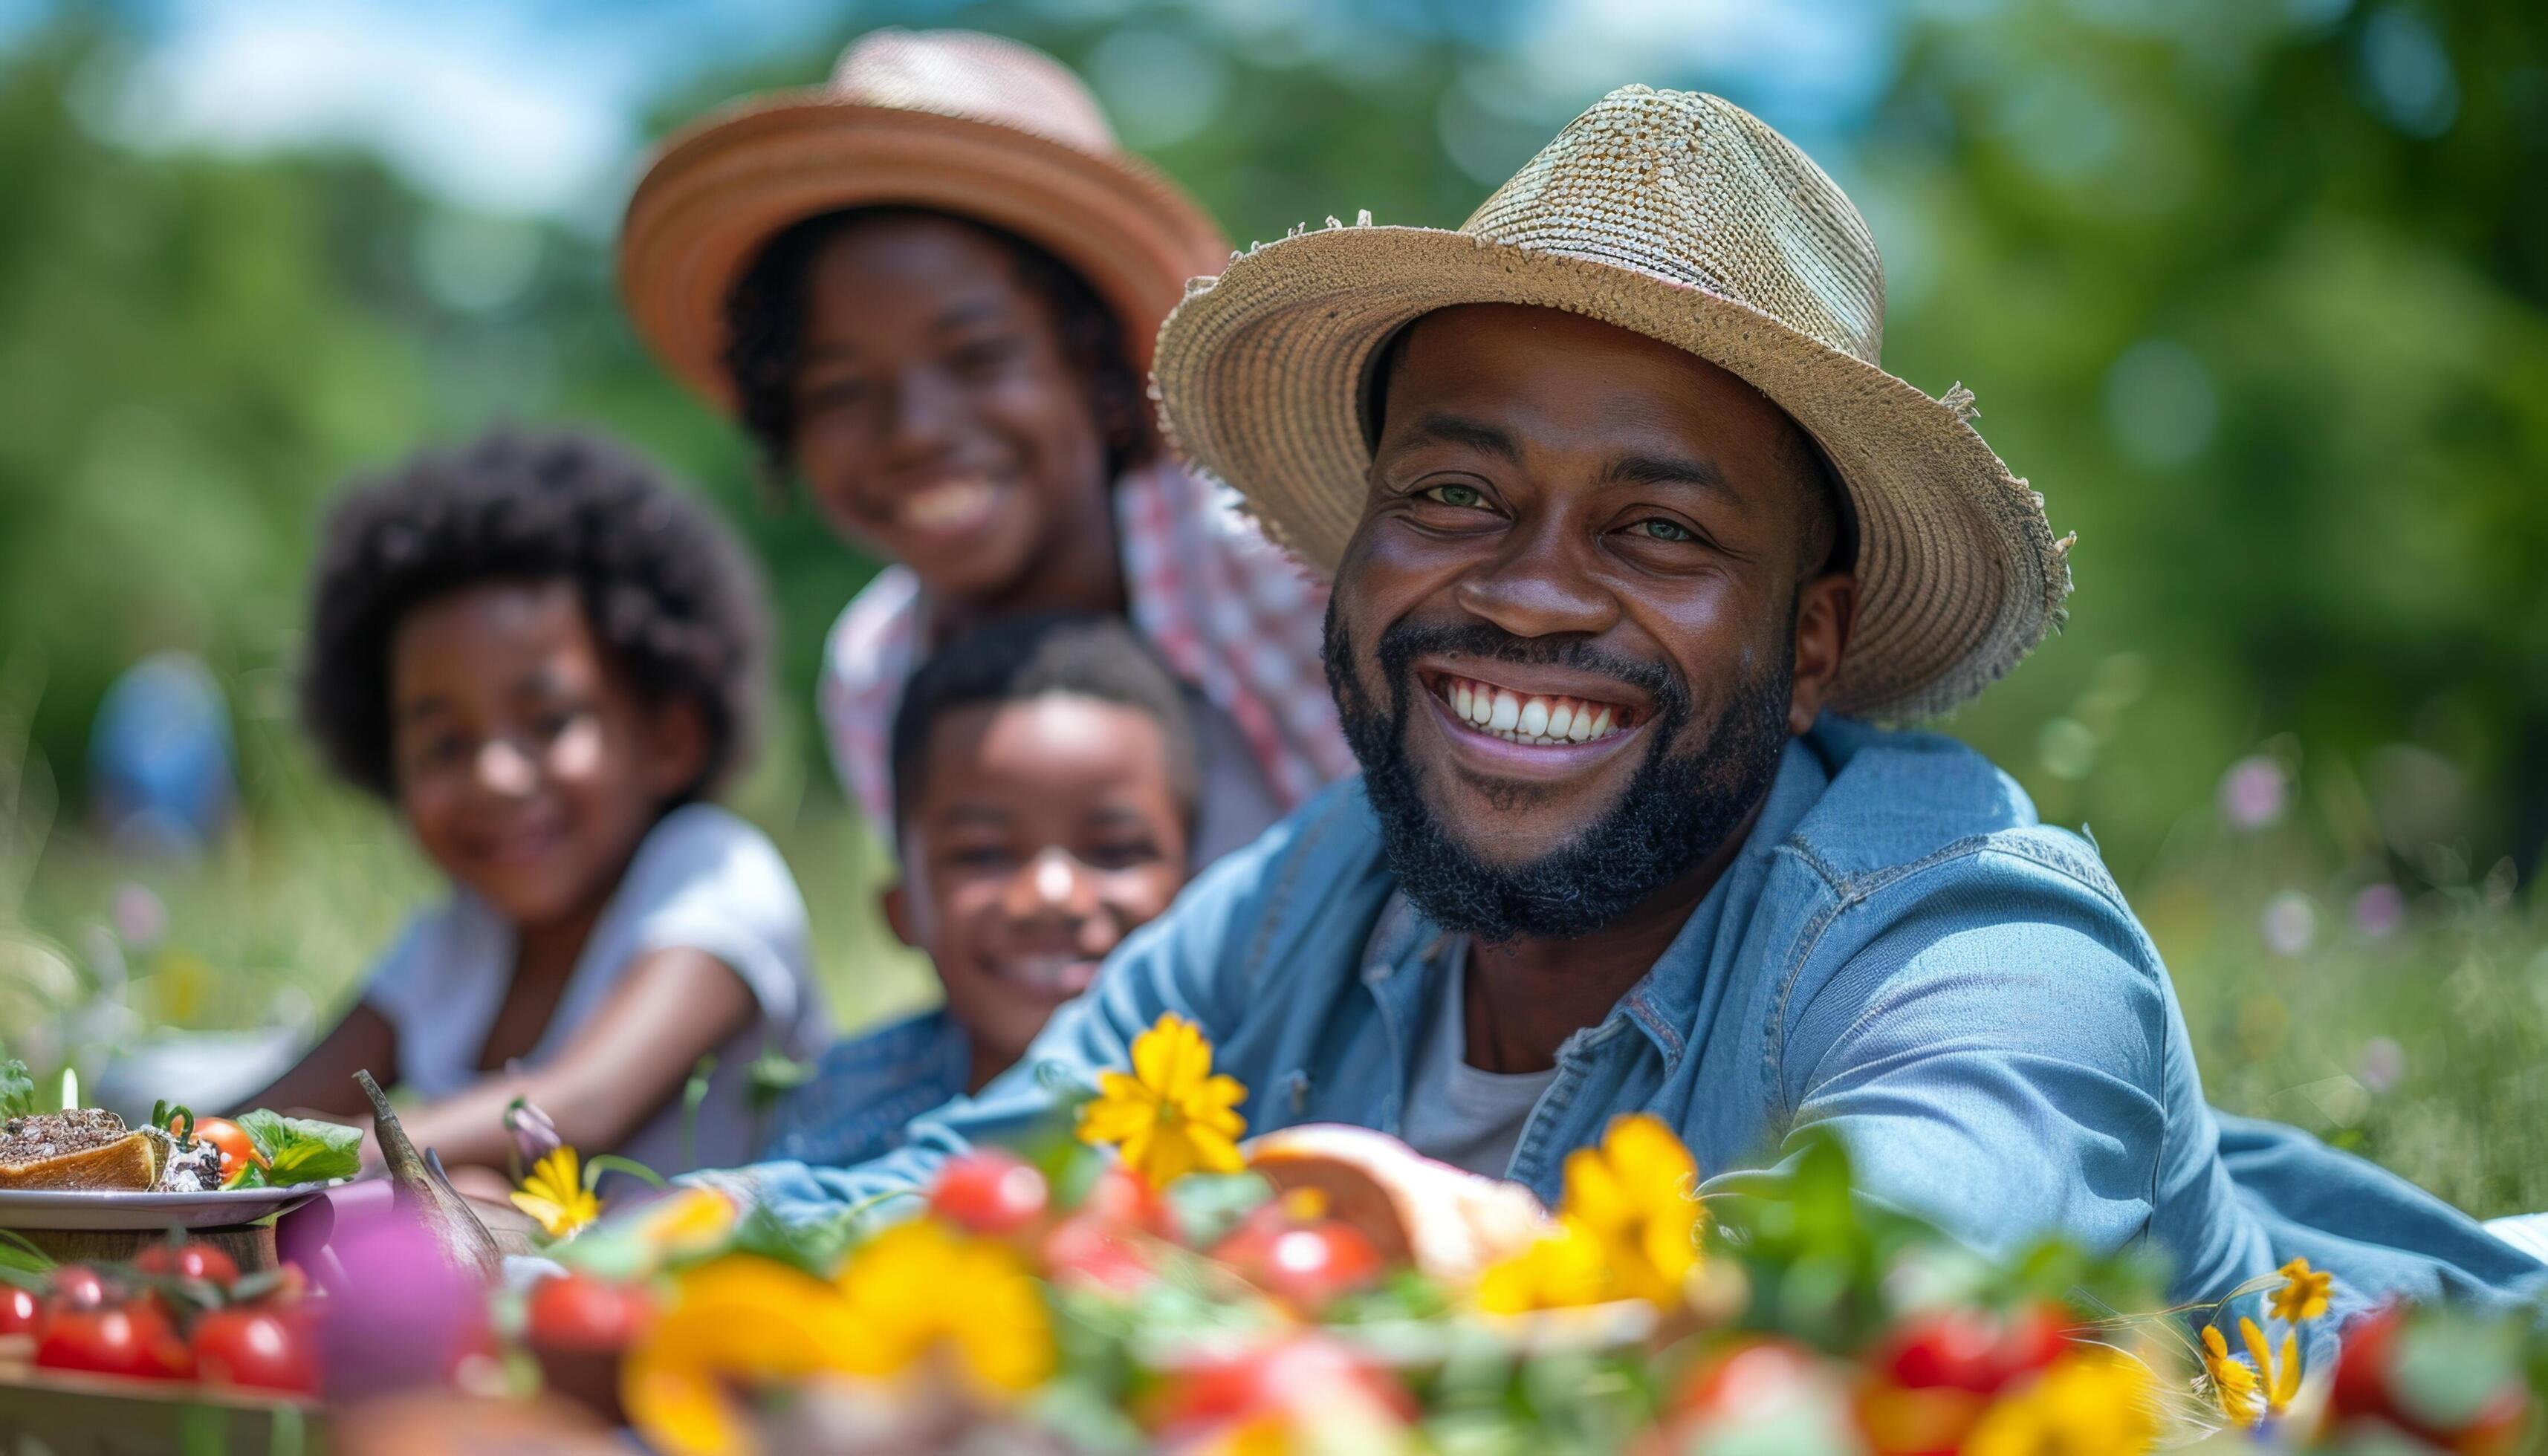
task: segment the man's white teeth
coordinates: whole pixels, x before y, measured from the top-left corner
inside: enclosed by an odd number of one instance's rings
[[[1586,742],[1605,736],[1626,726],[1621,711],[1612,705],[1572,698],[1537,695],[1520,696],[1505,688],[1462,679],[1445,679],[1439,692],[1462,720],[1507,741],[1536,745]]]
[[[963,522],[992,505],[993,486],[975,478],[933,485],[912,494],[901,502],[899,513],[905,526],[924,531],[944,529]]]

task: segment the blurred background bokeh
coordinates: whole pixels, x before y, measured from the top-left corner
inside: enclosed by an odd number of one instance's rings
[[[742,90],[817,82],[847,38],[879,24],[975,26],[1032,41],[1083,68],[1127,138],[1206,200],[1241,243],[1367,208],[1380,223],[1451,225],[1590,100],[1626,81],[1721,91],[1798,138],[1860,202],[1888,262],[1887,365],[1933,395],[1959,381],[1978,395],[1981,429],[2080,541],[2068,627],[1947,728],[2021,778],[2047,818],[2093,834],[2173,966],[2216,1102],[2316,1128],[2486,1215],[2548,1206],[2548,926],[2531,889],[2548,836],[2548,13],[2530,0],[1064,0],[836,5],[790,0],[234,0],[98,5],[0,0],[0,1039],[40,1067],[98,1069],[173,1030],[234,1034],[244,1049],[314,1034],[428,880],[385,814],[321,778],[291,725],[291,682],[315,514],[343,478],[500,419],[579,420],[616,431],[680,469],[760,548],[783,618],[776,731],[736,803],[779,835],[816,909],[825,978],[850,1025],[929,994],[868,910],[882,860],[844,808],[812,730],[811,685],[823,628],[872,568],[757,481],[741,439],[649,364],[613,301],[610,234],[652,136]],[[122,732],[206,710],[234,745],[236,799],[189,825],[103,828],[118,788],[93,744],[110,683],[154,657]]]

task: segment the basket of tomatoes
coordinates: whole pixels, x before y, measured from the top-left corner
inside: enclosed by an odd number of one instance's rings
[[[211,1242],[171,1233],[122,1263],[74,1263],[39,1270],[0,1267],[0,1450],[46,1449],[61,1453],[165,1448],[268,1449],[283,1425],[309,1432],[320,1384],[316,1305],[297,1266],[243,1273],[229,1254]]]

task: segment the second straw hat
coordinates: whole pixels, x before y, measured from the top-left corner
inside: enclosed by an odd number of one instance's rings
[[[1146,370],[1157,326],[1178,302],[1188,278],[1217,271],[1229,255],[1226,238],[1201,206],[1156,169],[1122,149],[1092,95],[1071,71],[1034,47],[977,32],[879,30],[844,51],[828,86],[746,98],[697,121],[669,139],[640,181],[622,228],[619,258],[622,296],[640,336],[684,384],[731,411],[735,395],[724,364],[727,299],[770,237],[806,217],[855,207],[913,206],[974,220],[1025,237],[1078,272],[1119,316],[1134,366]]]

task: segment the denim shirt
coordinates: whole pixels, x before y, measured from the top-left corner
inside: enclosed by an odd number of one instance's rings
[[[962,1093],[970,1073],[970,1039],[943,1009],[894,1023],[826,1048],[811,1079],[778,1101],[762,1152],[763,1157],[846,1166],[873,1159],[901,1145],[907,1124]]]
[[[2339,1317],[2390,1291],[2496,1302],[2548,1289],[2548,1269],[2411,1184],[2291,1129],[2217,1115],[2208,1108],[2167,971],[2090,844],[2039,822],[2022,789],[1967,747],[1938,735],[1886,732],[1828,716],[1788,747],[1751,837],[1648,975],[1557,1050],[1557,1075],[1525,1125],[1507,1173],[1554,1204],[1567,1152],[1595,1142],[1613,1115],[1644,1109],[1677,1128],[1715,1190],[1791,1155],[1804,1129],[1837,1132],[1869,1198],[1917,1213],[1983,1252],[2005,1256],[2053,1231],[2100,1251],[2152,1241],[2172,1259],[2174,1300],[2215,1298],[2300,1254],[2336,1273]],[[1054,1090],[1129,1064],[1129,1043],[1165,1011],[1196,1019],[1217,1047],[1216,1066],[1242,1081],[1250,1131],[1340,1121],[1397,1133],[1444,937],[1415,914],[1380,921],[1396,894],[1359,782],[1335,786],[1191,884],[1167,914],[1125,941],[1088,993],[1058,1011],[1017,1069],[912,1124],[903,1148],[853,1168],[772,1163],[714,1177],[793,1219],[922,1183],[951,1151],[1020,1134],[1052,1108]]]

